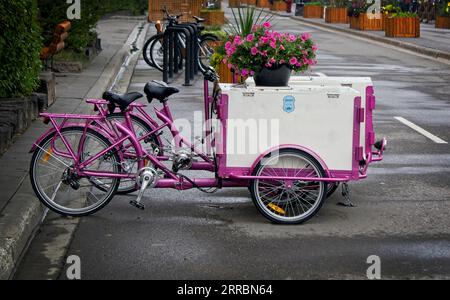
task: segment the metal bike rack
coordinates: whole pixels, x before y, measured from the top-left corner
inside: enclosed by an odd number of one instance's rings
[[[178,36],[180,34],[184,34],[186,38],[186,46],[185,67],[185,79],[184,86],[190,86],[192,81],[198,73],[199,68],[198,63],[198,31],[196,25],[192,24],[178,24],[167,28],[164,33],[163,44],[164,42],[163,75],[163,81],[169,84],[169,80],[173,78],[173,76],[183,69],[182,62],[179,66],[176,62],[181,61],[178,56],[182,54],[174,50],[179,49],[178,45],[179,41]]]

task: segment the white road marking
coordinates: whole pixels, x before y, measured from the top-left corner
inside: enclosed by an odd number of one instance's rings
[[[447,142],[438,137],[434,135],[422,128],[409,121],[402,117],[394,117],[395,119],[414,130],[419,133],[430,139],[434,142],[440,144],[448,144]]]

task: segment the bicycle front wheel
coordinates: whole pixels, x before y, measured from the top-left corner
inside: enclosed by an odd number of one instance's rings
[[[60,136],[56,136],[54,132],[46,137],[39,145],[33,155],[30,166],[30,177],[32,186],[40,201],[51,210],[61,215],[66,216],[80,217],[92,214],[105,207],[114,196],[120,184],[120,179],[107,177],[82,177],[75,171],[73,159],[57,155],[61,152],[67,153],[68,151]],[[76,154],[83,138],[85,139],[81,156],[81,161],[86,161],[110,147],[111,143],[103,136],[97,132],[88,129],[84,135],[84,127],[67,127],[62,130],[61,134]],[[87,166],[90,171],[107,172],[116,174],[121,172],[120,161],[117,153],[110,151]]]

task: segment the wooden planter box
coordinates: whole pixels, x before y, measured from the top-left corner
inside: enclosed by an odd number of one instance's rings
[[[257,2],[257,0],[246,0],[247,5],[249,5],[256,6]]]
[[[223,63],[221,63],[219,67],[218,74],[220,77],[220,82],[223,83],[243,83],[245,80],[246,79],[241,76],[237,76],[235,79],[235,76],[233,72],[228,68],[227,64]],[[235,80],[236,78],[236,82]]]
[[[382,16],[382,30],[385,31],[386,27],[386,22],[387,18],[388,18],[392,15],[390,14],[384,14],[380,15]]]
[[[435,24],[435,28],[448,29],[450,29],[450,17],[436,16]]]
[[[303,9],[303,17],[306,18],[323,18],[323,14],[324,8],[323,6],[309,5],[305,5]]]
[[[162,21],[165,17],[162,10],[165,6],[171,14],[183,14],[180,20],[182,22],[193,22],[193,16],[198,16],[202,8],[204,0],[149,0],[148,20],[155,22],[158,20]]]
[[[206,19],[205,25],[211,26],[212,25],[221,25],[225,24],[225,15],[224,11],[220,10],[204,10],[200,12],[200,17]]]
[[[366,15],[368,14],[365,13],[361,14],[357,17],[350,17],[350,28],[353,29],[359,30],[376,31],[382,31],[383,29],[383,18],[381,14],[380,14],[379,18],[375,18],[371,19]]]
[[[385,32],[386,37],[396,37],[411,38],[415,38],[420,37],[420,21],[419,17],[390,17],[386,19]]]
[[[256,6],[260,8],[271,8],[271,4],[269,0],[257,0],[257,2]]]
[[[347,8],[337,8],[327,7],[325,11],[325,22],[328,23],[349,23],[349,18],[347,12]]]
[[[241,6],[241,3],[244,1],[238,0],[229,0],[229,7],[232,8],[237,8]]]
[[[274,11],[287,11],[287,6],[285,2],[283,1],[274,1],[271,7],[271,10]]]

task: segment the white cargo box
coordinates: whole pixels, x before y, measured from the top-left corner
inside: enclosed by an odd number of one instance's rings
[[[375,99],[373,83],[370,77],[329,77],[319,73],[321,76],[293,76],[290,78],[289,85],[292,86],[338,86],[350,87],[356,90],[361,94],[362,102],[362,108],[365,109],[365,118],[362,129],[360,133],[360,141],[365,154],[368,155],[372,150],[372,146],[375,142],[376,139],[373,125],[372,115],[375,108]],[[255,86],[253,78],[251,77],[245,82],[250,86]]]
[[[346,176],[357,180],[359,162],[362,158],[363,151],[360,139],[361,124],[365,120],[361,106],[361,94],[355,89],[337,84],[332,86],[308,85],[294,85],[284,88],[264,88],[252,86],[225,84],[221,84],[222,96],[219,105],[219,118],[223,124],[223,128],[216,127],[216,150],[219,166],[219,175],[223,177],[243,175],[250,175],[252,166],[266,153],[279,147],[297,147],[313,154],[323,164],[330,176]]]

